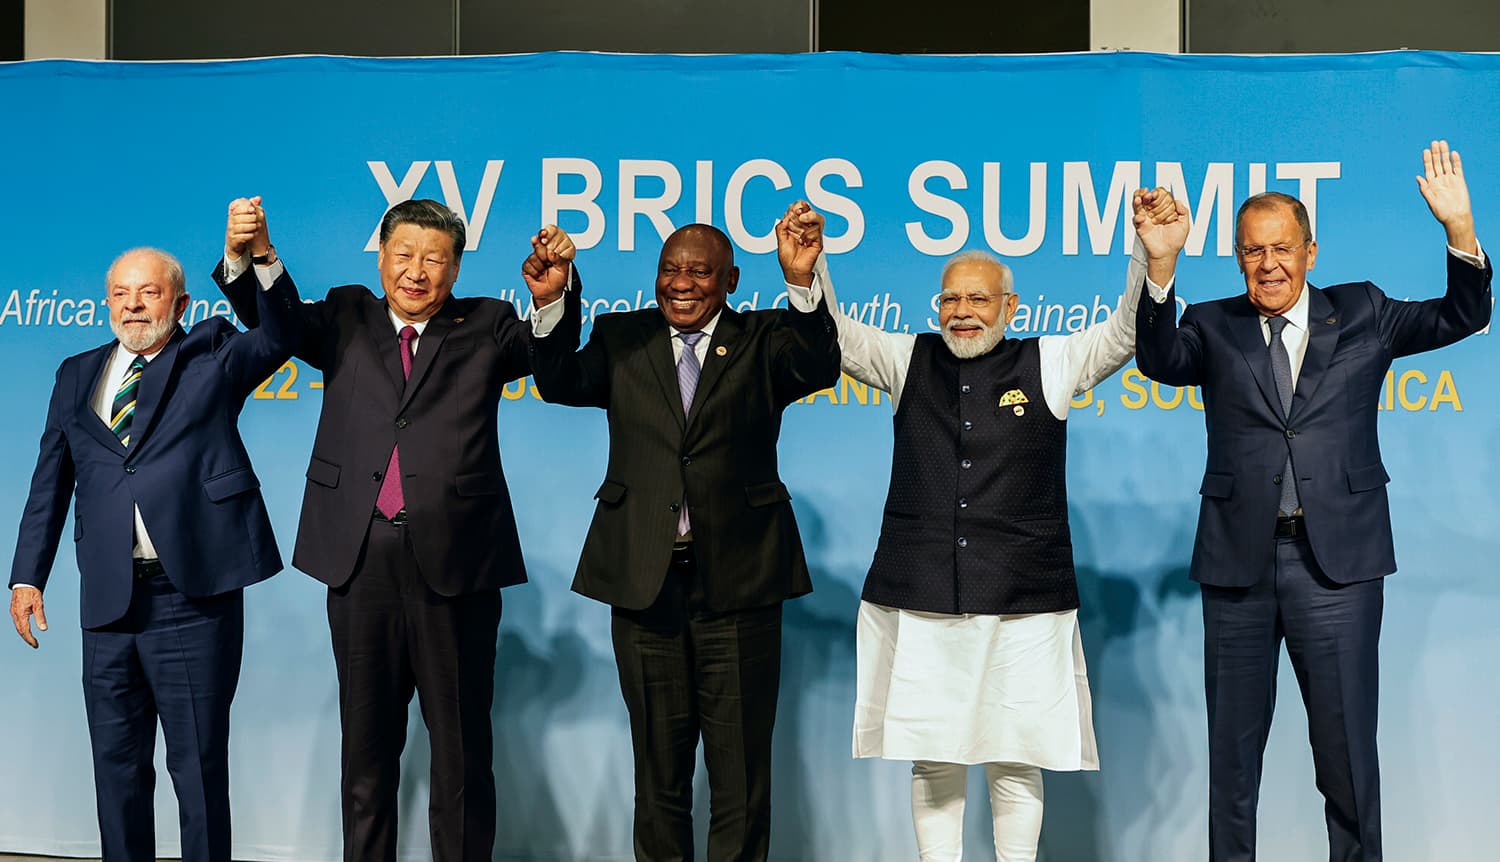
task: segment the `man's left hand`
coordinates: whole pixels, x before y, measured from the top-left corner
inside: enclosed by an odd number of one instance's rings
[[[824,217],[804,201],[799,200],[790,206],[783,218],[778,221],[775,229],[779,261],[787,283],[809,288],[813,282],[813,269],[819,255],[823,250],[823,237]]]
[[[1422,153],[1424,173],[1416,178],[1420,191],[1434,216],[1444,227],[1451,247],[1470,253],[1478,253],[1479,249],[1474,228],[1470,199],[1459,152],[1450,150],[1447,140],[1435,140]]]

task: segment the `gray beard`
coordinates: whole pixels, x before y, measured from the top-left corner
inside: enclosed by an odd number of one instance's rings
[[[113,332],[127,350],[138,354],[166,338],[176,325],[176,321],[170,318],[160,321],[151,322],[147,327],[138,334],[133,336],[125,331],[123,326],[111,318],[110,325]]]
[[[1004,326],[985,327],[980,335],[971,337],[960,337],[955,335],[948,329],[942,330],[941,337],[952,354],[959,359],[972,359],[986,354],[993,350],[1004,337]]]

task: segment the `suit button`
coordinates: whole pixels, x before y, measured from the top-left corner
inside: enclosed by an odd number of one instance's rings
[[[1296,430],[1290,428],[1286,430],[1285,435],[1288,439],[1293,438],[1298,435],[1297,434]]]
[[[124,467],[125,472],[128,474],[136,474],[136,467],[130,465]]]
[[[680,503],[674,502],[668,505],[670,510],[675,513],[680,511],[681,507]]]
[[[961,468],[966,470],[972,468],[972,460],[965,458],[960,463]]]
[[[375,471],[372,475],[372,480],[376,482],[380,482],[383,478],[383,473],[380,471]]]
[[[404,429],[408,427],[409,421],[404,417],[400,417],[396,422],[396,427],[399,429]]]
[[[964,509],[968,508],[969,504],[966,498],[960,498],[958,501],[958,505],[960,509]]]
[[[969,420],[965,420],[963,423],[963,430],[967,431],[972,430],[973,426],[973,422]]]
[[[961,393],[968,394],[971,390],[971,386],[968,384],[962,384],[960,388]]]
[[[957,540],[957,546],[961,549],[966,548],[968,543],[966,537],[959,537]]]
[[[682,466],[688,466],[692,463],[692,459],[688,456],[684,456],[681,460]]]
[[[1273,484],[1277,484],[1277,485],[1281,484],[1282,480],[1282,475],[1278,474],[1273,477]]]

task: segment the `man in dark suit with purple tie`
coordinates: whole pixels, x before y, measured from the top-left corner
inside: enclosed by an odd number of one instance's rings
[[[655,276],[657,308],[601,315],[580,350],[581,292],[569,289],[562,303],[544,305],[540,286],[533,343],[535,380],[545,401],[607,409],[610,440],[608,464],[572,589],[612,606],[612,643],[631,728],[635,762],[634,850],[638,860],[692,859],[692,775],[701,734],[710,791],[709,860],[766,860],[770,833],[771,744],[780,674],[782,602],[812,590],[789,492],[778,476],[777,444],[784,409],[797,399],[836,383],[840,374],[835,324],[812,274],[822,234],[803,244],[779,225],[779,254],[785,278],[808,296],[809,313],[786,309],[738,312],[727,304],[740,276],[728,237],[712,226],[695,223],[673,232],[661,249]],[[539,248],[523,270],[532,285],[567,263]]]

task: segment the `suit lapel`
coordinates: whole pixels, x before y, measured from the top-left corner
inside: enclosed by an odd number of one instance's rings
[[[405,409],[435,361],[444,341],[454,326],[452,317],[455,304],[449,301],[439,312],[429,319],[420,337],[410,377],[405,380],[398,412]],[[397,353],[398,371],[399,372],[399,353]]]
[[[677,378],[672,341],[674,333],[659,313],[640,317],[645,323],[641,332],[640,348],[645,352],[648,363],[655,373],[672,415],[676,420],[679,432],[686,428],[686,418],[681,402],[681,393]]]
[[[697,416],[700,407],[722,376],[726,366],[738,357],[740,340],[744,327],[742,316],[726,305],[715,327],[703,365],[702,371],[689,414],[689,424]]]
[[[399,355],[399,341],[384,298],[378,298],[377,302],[367,303],[365,309],[365,325],[363,329],[381,365],[385,369],[396,394],[402,393],[406,382]]]
[[[1237,346],[1242,353],[1261,392],[1274,414],[1284,421],[1286,417],[1271,368],[1269,350],[1263,334],[1261,316],[1245,297],[1241,297],[1233,306],[1230,328]]]
[[[1339,320],[1325,292],[1308,285],[1309,297],[1307,326],[1308,330],[1308,341],[1294,392],[1291,415],[1297,415],[1313,397],[1325,374],[1331,355],[1339,337]]]
[[[75,383],[75,397],[81,425],[104,446],[122,456],[127,452],[119,440],[94,410],[93,398],[101,383],[101,379],[119,342],[112,342],[81,359]],[[118,389],[117,380],[111,388]],[[106,397],[113,398],[112,394]]]
[[[185,336],[184,331],[179,325],[167,344],[144,368],[137,393],[136,407],[130,430],[131,443],[127,459],[139,450],[141,443],[149,433],[156,413],[160,405],[169,381],[173,378],[174,367],[180,352],[179,348]]]

